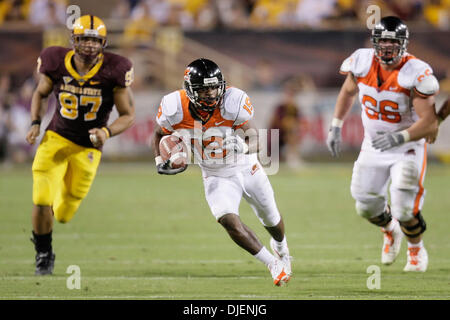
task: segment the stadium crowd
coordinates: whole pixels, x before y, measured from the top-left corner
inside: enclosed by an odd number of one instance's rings
[[[317,28],[344,25],[358,25],[366,20],[366,8],[370,5],[379,5],[384,15],[395,15],[406,21],[422,21],[434,27],[441,29],[449,29],[450,0],[290,0],[149,0],[118,0],[107,2],[110,7],[110,18],[127,20],[127,29],[138,31],[142,28],[152,28],[160,26],[174,25],[186,30],[210,30],[216,28],[254,28],[258,29],[273,28]],[[65,23],[65,10],[67,6],[77,2],[65,0],[0,0],[0,24],[18,20],[27,21],[32,24],[50,26]]]
[[[352,28],[364,27],[367,16],[366,8],[372,4],[379,5],[384,15],[393,14],[407,21],[427,26],[432,29],[445,30],[449,29],[450,0],[312,0],[155,0],[107,0],[109,16],[104,19],[108,21],[123,21],[123,44],[141,41],[148,41],[159,27],[174,26],[186,31],[193,30],[207,31],[225,29],[288,30],[306,30]],[[5,159],[17,163],[27,161],[30,157],[31,149],[23,138],[28,128],[31,95],[36,83],[36,76],[32,75],[24,82],[17,83],[12,74],[0,72],[0,164]],[[77,2],[65,0],[0,0],[0,28],[18,23],[39,26],[43,29],[66,25],[66,7]],[[257,72],[261,75],[254,84],[255,89],[273,87],[270,64],[263,61]],[[275,114],[270,126],[282,128],[287,121],[282,122]],[[139,70],[137,70],[135,86],[139,86]],[[104,6],[103,1],[98,1],[98,6]],[[280,92],[284,90],[277,86]],[[281,106],[286,102],[280,101]],[[292,141],[292,137],[285,140]]]

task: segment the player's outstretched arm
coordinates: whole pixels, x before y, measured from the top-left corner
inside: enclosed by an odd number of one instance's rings
[[[397,132],[383,133],[372,141],[372,146],[377,149],[384,151],[403,144],[409,141],[416,141],[425,138],[429,141],[435,141],[438,131],[438,121],[435,110],[435,101],[434,96],[423,97],[413,92],[412,103],[414,108],[419,118],[416,122],[407,129]]]
[[[43,100],[46,99],[53,89],[53,84],[50,78],[43,74],[40,74],[39,81],[37,86],[33,93],[31,103],[31,126],[26,136],[26,139],[29,144],[33,145],[39,135],[40,131],[40,125],[42,117],[44,116],[48,105],[43,103]]]
[[[101,128],[94,128],[89,130],[90,136],[92,142],[95,147],[99,147],[103,146],[106,140],[111,137],[117,135],[121,133],[130,127],[134,123],[135,115],[134,102],[132,94],[131,89],[127,87],[122,88],[116,88],[114,92],[114,102],[119,115],[117,119],[107,127]]]
[[[439,126],[443,120],[444,121],[450,113],[450,98],[448,98],[443,104],[440,109],[437,113],[438,122]],[[427,143],[434,143],[438,135],[439,130],[438,130],[434,133],[436,134],[428,135],[426,139]]]
[[[412,101],[413,106],[419,118],[411,127],[407,129],[409,136],[409,140],[414,141],[427,137],[437,136],[438,130],[438,119],[435,112],[435,100],[434,96],[422,97],[414,93]]]
[[[345,118],[353,105],[358,89],[357,84],[352,73],[349,72],[341,89],[338,95],[333,118],[329,131],[326,143],[327,143],[327,146],[333,157],[339,156],[340,152],[340,147],[342,139],[341,135],[341,131],[343,124]]]

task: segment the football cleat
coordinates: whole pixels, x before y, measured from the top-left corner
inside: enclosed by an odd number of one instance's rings
[[[51,275],[53,272],[55,258],[55,254],[54,253],[50,251],[51,252],[38,252],[36,255],[36,266],[35,275]]]
[[[282,261],[278,259],[275,259],[268,267],[271,273],[273,279],[273,283],[277,286],[281,286],[286,283],[290,280],[290,276],[286,271],[286,267]]]
[[[407,253],[407,263],[403,270],[403,271],[410,272],[424,272],[427,270],[428,260],[428,255],[426,249],[423,247],[409,247]]]
[[[278,251],[276,248],[275,241],[272,237],[270,240],[270,246],[276,257],[284,263],[286,273],[290,276],[292,275],[291,264],[292,257],[289,254],[289,250],[287,246],[283,249],[285,250]]]
[[[384,239],[381,256],[381,260],[382,264],[389,265],[393,263],[400,252],[401,244],[404,235],[401,230],[399,222],[395,219],[391,219],[391,223],[395,225],[392,231],[388,231],[383,228],[380,229],[384,234]]]

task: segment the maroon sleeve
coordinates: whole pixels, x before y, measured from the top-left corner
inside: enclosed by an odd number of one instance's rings
[[[134,72],[132,62],[128,59],[124,57],[116,55],[114,61],[115,68],[114,69],[114,80],[116,84],[116,86],[122,87],[126,87],[130,86],[133,81],[134,77]]]
[[[54,46],[46,48],[42,51],[38,60],[38,71],[41,73],[46,75],[54,81],[54,77],[61,64],[64,63],[64,57],[68,50],[69,49]]]

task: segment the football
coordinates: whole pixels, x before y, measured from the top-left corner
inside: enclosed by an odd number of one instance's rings
[[[180,137],[175,135],[167,135],[162,138],[159,143],[160,155],[164,161],[169,159],[171,168],[177,169],[186,166],[188,161],[188,154],[186,145]]]

